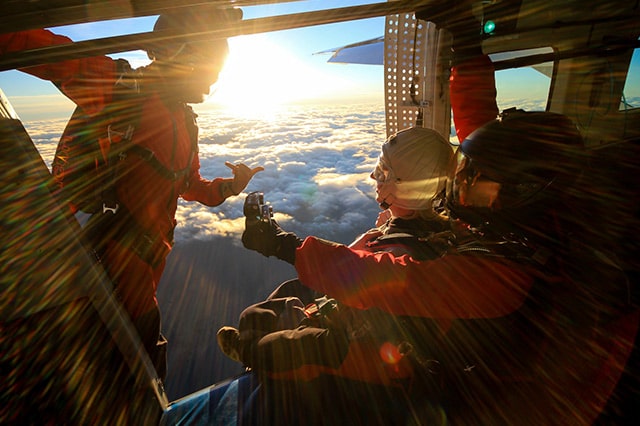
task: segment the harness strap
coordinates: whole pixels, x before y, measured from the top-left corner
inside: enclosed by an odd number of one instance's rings
[[[444,254],[449,248],[451,243],[452,237],[450,232],[439,232],[426,237],[420,237],[406,233],[397,232],[381,236],[372,241],[367,244],[368,249],[374,251],[389,251],[393,246],[402,247],[408,250],[409,254],[416,260],[425,260],[437,258]]]
[[[109,153],[106,161],[108,178],[103,188],[99,188],[102,203],[101,214],[111,213],[115,215],[120,207],[115,188],[118,181],[122,175],[122,164],[130,151],[146,162],[163,178],[172,182],[183,180],[188,183],[192,163],[198,151],[198,130],[196,122],[197,115],[190,106],[183,104],[185,116],[185,123],[191,143],[191,153],[185,169],[173,171],[160,162],[152,150],[133,143],[133,137],[140,120],[145,97],[139,86],[137,77],[127,62],[123,60],[118,60],[119,77],[115,84],[112,116],[113,121],[107,128],[107,136],[109,148]]]
[[[195,153],[192,151],[189,162],[185,168],[177,171],[173,171],[162,164],[155,155],[154,151],[136,144],[132,144],[128,151],[133,153],[145,161],[161,176],[165,179],[174,182],[181,180],[189,176],[191,169],[191,165]]]

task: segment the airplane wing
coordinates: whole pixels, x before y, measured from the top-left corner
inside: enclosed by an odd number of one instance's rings
[[[549,48],[539,48],[537,49],[527,49],[526,54],[522,53],[522,54],[517,51],[491,54],[489,56],[494,64],[504,61],[508,61],[526,56],[553,54],[553,49]],[[532,65],[531,68],[550,78],[552,77],[553,67],[552,62],[546,62],[544,63]]]
[[[314,53],[317,54],[326,54],[333,53],[327,62],[336,63],[367,64],[365,65],[383,65],[384,36],[379,37],[347,45]]]
[[[315,55],[332,54],[327,62],[332,63],[355,64],[378,65],[383,65],[384,53],[384,36],[374,38],[314,53]],[[514,52],[494,54],[489,55],[493,62],[496,63],[517,58],[522,56]],[[552,63],[540,64],[531,66],[531,68],[550,78],[553,70]],[[539,52],[528,50],[527,55],[531,55],[536,53],[550,53],[545,49],[538,49]]]

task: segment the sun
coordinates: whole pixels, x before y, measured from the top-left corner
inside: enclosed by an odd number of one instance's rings
[[[243,36],[229,39],[230,53],[224,68],[215,87],[215,92],[208,98],[207,103],[219,105],[231,109],[240,109],[248,112],[269,111],[276,109],[281,105],[314,97],[320,95],[323,77],[315,70],[290,53],[260,36]]]

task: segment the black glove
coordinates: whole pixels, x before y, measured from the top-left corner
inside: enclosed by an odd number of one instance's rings
[[[295,264],[295,252],[298,247],[302,245],[302,239],[298,238],[296,234],[292,233],[286,232],[273,220],[268,222],[260,220],[246,219],[245,224],[245,230],[242,236],[242,241],[245,248],[256,251],[267,257],[274,256],[293,265]]]

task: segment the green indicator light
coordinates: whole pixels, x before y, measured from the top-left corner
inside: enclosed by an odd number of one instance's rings
[[[490,20],[487,20],[484,25],[483,30],[485,34],[490,34],[494,31],[496,26],[494,21]]]

